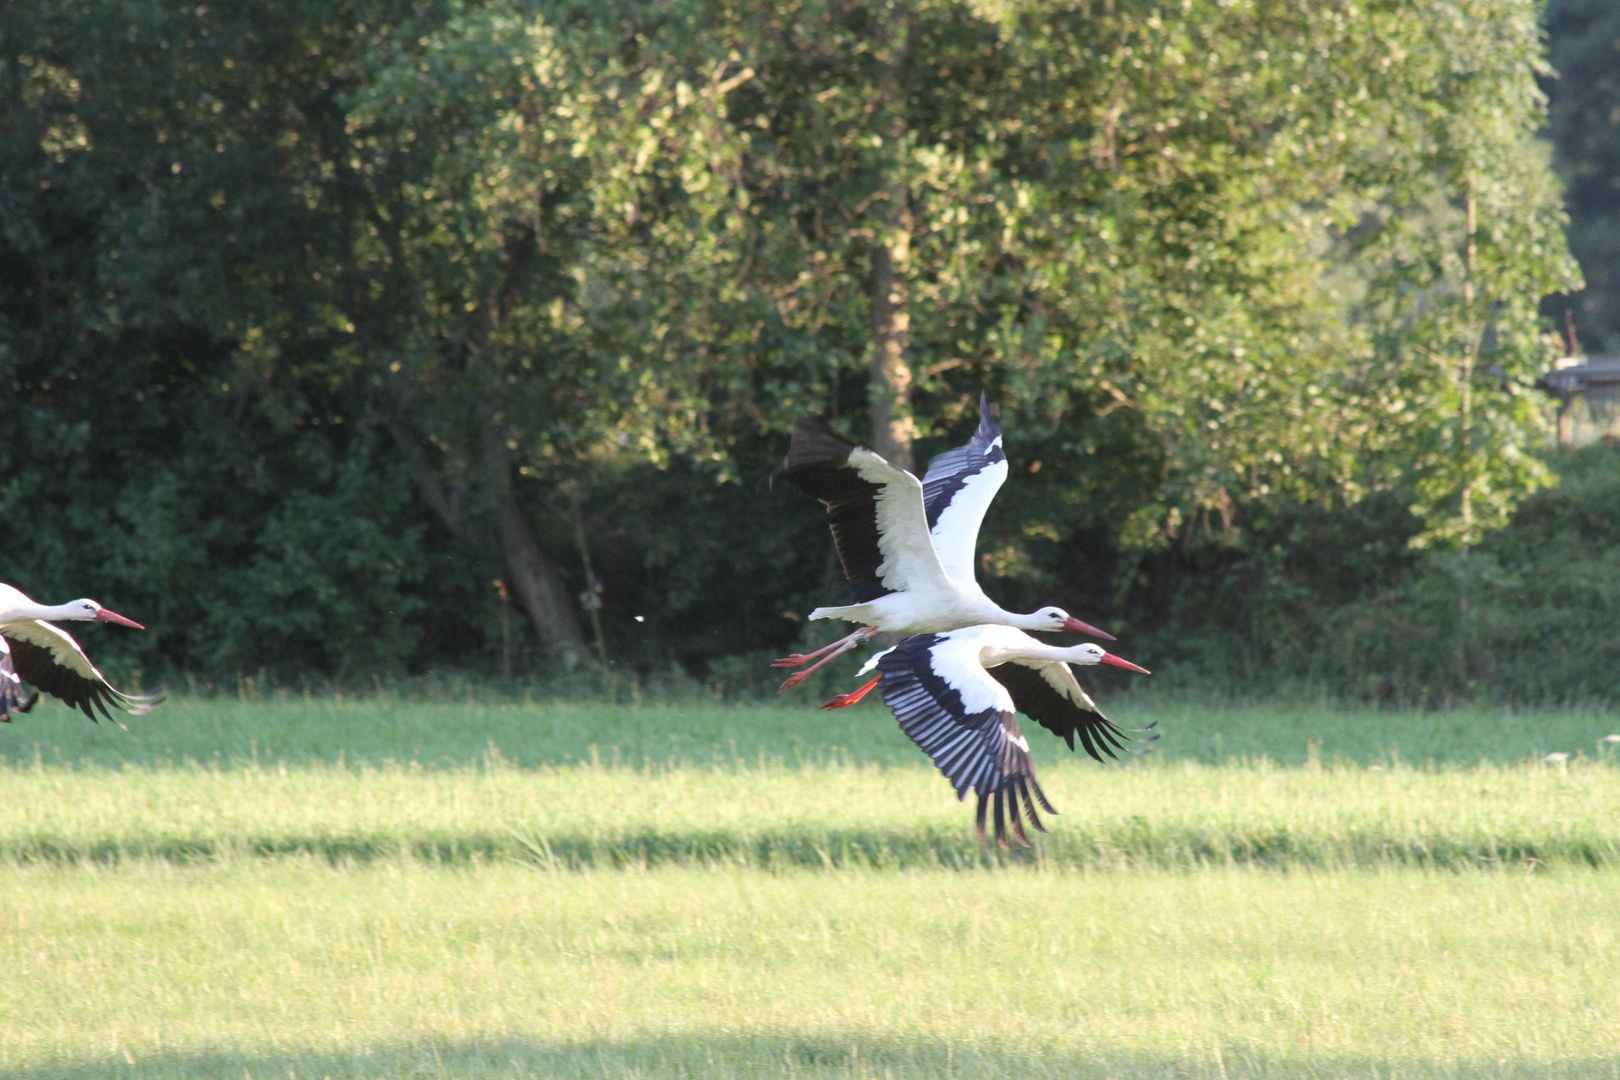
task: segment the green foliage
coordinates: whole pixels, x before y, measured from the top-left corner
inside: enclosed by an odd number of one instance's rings
[[[1,13],[0,372],[14,404],[0,415],[0,575],[41,596],[95,595],[159,628],[106,646],[120,669],[351,675],[497,663],[500,609],[489,581],[514,573],[503,521],[533,532],[567,621],[594,548],[611,653],[647,673],[677,663],[702,676],[725,657],[789,645],[829,581],[815,509],[758,491],[793,417],[811,411],[846,419],[869,403],[875,251],[896,257],[920,450],[942,448],[967,427],[981,387],[1002,404],[1015,475],[984,535],[984,574],[1000,598],[1121,614],[1121,626],[1167,630],[1199,590],[1188,565],[1274,564],[1275,525],[1329,505],[1441,550],[1475,548],[1548,474],[1533,454],[1547,407],[1528,387],[1550,350],[1534,315],[1540,294],[1573,286],[1555,187],[1539,144],[1541,55],[1532,5],[1522,0],[1314,7],[1273,0],[1057,7],[1013,3],[577,5],[366,0],[194,8],[59,0]]]
[[[1392,589],[1366,597],[1341,613],[1342,652],[1330,668],[1359,667],[1363,686],[1375,671],[1381,684],[1442,698],[1490,695],[1522,700],[1615,700],[1620,694],[1620,648],[1609,629],[1620,615],[1620,451],[1601,445],[1571,456],[1559,487],[1530,499],[1517,513],[1512,526],[1487,538],[1475,552],[1429,564]]]
[[[1271,687],[1290,680],[1370,701],[1436,703],[1472,698],[1525,701],[1613,701],[1620,690],[1615,674],[1620,661],[1610,628],[1619,616],[1620,448],[1597,445],[1555,459],[1561,483],[1525,501],[1508,527],[1489,535],[1467,554],[1401,559],[1395,549],[1404,534],[1397,507],[1372,501],[1361,515],[1303,515],[1277,524],[1273,556],[1205,565],[1209,573],[1199,593],[1180,602],[1192,610],[1182,634],[1168,633],[1163,644],[1216,684],[1242,691],[1245,681]]]

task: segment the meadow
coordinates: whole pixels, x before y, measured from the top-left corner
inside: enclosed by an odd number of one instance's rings
[[[105,1077],[911,1077],[1620,1077],[1620,800],[1615,751],[1620,715],[1596,709],[1385,711],[1316,703],[1252,705],[1121,695],[1111,711],[1125,724],[1159,723],[1154,752],[1108,767],[1076,759],[1042,731],[1030,739],[1058,814],[1030,852],[981,851],[964,807],[876,705],[832,713],[790,706],[532,704],[518,700],[413,701],[379,697],[180,700],[118,730],[47,705],[0,732],[0,1076],[9,1080]]]

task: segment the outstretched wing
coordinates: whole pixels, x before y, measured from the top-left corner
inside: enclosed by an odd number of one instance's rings
[[[787,457],[772,478],[781,477],[802,492],[823,502],[836,548],[856,603],[865,603],[890,593],[928,585],[944,586],[945,574],[928,532],[922,498],[922,486],[916,477],[871,451],[834,435],[817,419],[805,417],[798,421]]]
[[[94,722],[97,718],[91,706],[99,710],[103,717],[113,721],[108,705],[137,715],[144,714],[164,700],[161,695],[141,696],[127,695],[113,687],[88,659],[76,641],[64,631],[40,620],[8,623],[0,632],[8,641],[16,673],[21,680],[81,711]]]
[[[1006,848],[1008,818],[1018,842],[1029,844],[1020,816],[1021,808],[1034,828],[1046,832],[1036,813],[1036,805],[1055,814],[1037,781],[1027,742],[1021,735],[1010,698],[977,662],[978,640],[952,642],[950,634],[925,634],[908,637],[878,661],[883,696],[903,730],[930,757],[963,800],[971,788],[977,795],[976,824],[981,843],[985,839],[987,811],[993,802],[996,841]]]
[[[1136,752],[1123,744],[1131,741],[1153,741],[1157,734],[1138,740],[1130,737],[1137,732],[1119,728],[1107,719],[1080,686],[1068,664],[1059,662],[1027,660],[1012,660],[989,669],[987,673],[1006,689],[1017,709],[1050,731],[1064,738],[1070,750],[1074,749],[1077,734],[1086,752],[1098,761],[1118,757],[1117,751]],[[1140,731],[1151,730],[1152,724]]]
[[[922,482],[926,519],[939,559],[946,573],[961,583],[976,581],[975,556],[978,534],[989,505],[1007,478],[1009,467],[1003,450],[1002,435],[985,398],[981,393],[981,421],[973,437],[966,444],[935,456],[930,462]]]

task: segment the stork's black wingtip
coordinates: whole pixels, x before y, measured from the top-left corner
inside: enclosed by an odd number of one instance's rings
[[[981,417],[977,434],[980,439],[992,440],[1000,433],[999,424],[999,409],[989,403],[987,393],[982,390],[979,405]]]

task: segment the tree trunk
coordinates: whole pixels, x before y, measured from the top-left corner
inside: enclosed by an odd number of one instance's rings
[[[873,247],[870,287],[873,324],[873,352],[870,375],[869,400],[873,449],[893,464],[913,470],[912,442],[916,431],[910,402],[914,375],[905,356],[909,341],[909,258],[914,223],[909,204],[909,191],[901,172],[907,129],[904,64],[910,27],[903,5],[890,12],[886,60],[879,78],[877,106],[888,114],[886,137],[892,173],[880,205],[882,209]]]
[[[904,353],[909,342],[909,291],[906,279],[912,224],[903,185],[892,185],[889,197],[892,204],[887,227],[874,248],[871,287],[874,341],[869,396],[873,449],[893,464],[909,470],[913,469],[912,443],[915,433],[910,397],[914,375]]]
[[[496,535],[507,572],[507,580],[534,625],[544,651],[571,667],[585,656],[586,646],[572,599],[561,577],[538,544],[529,521],[517,499],[511,481],[509,460],[492,433],[488,438],[487,465],[496,503]]]

